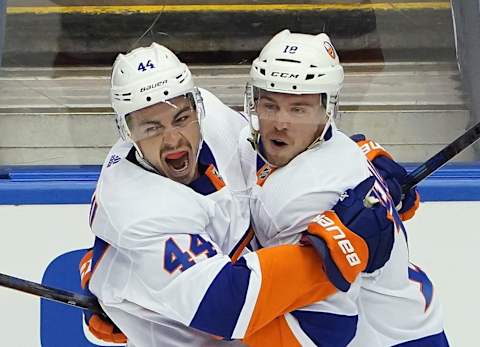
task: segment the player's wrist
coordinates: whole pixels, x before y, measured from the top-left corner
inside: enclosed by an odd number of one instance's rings
[[[420,200],[418,191],[414,188],[406,194],[402,194],[401,186],[407,182],[408,173],[403,166],[396,162],[391,154],[384,149],[381,145],[370,139],[366,139],[364,135],[359,134],[351,137],[357,144],[373,165],[384,181],[388,188],[389,193],[402,221],[405,221],[412,218],[419,206]]]

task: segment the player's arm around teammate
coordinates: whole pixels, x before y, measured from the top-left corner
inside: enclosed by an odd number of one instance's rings
[[[169,50],[155,44],[148,48],[141,48],[117,58],[112,74],[112,103],[117,115],[117,124],[124,142],[114,147],[102,171],[92,205],[90,220],[92,229],[98,240],[99,249],[93,251],[89,289],[98,297],[104,309],[135,346],[198,346],[207,343],[229,344],[231,339],[243,340],[261,333],[263,328],[270,327],[284,314],[310,303],[324,299],[336,291],[322,268],[322,262],[311,247],[288,245],[261,250],[245,255],[234,264],[210,235],[219,235],[218,227],[227,234],[232,217],[222,213],[222,203],[227,200],[229,176],[222,178],[223,159],[211,145],[207,132],[211,129],[205,116],[201,94],[193,85],[190,72]],[[288,327],[281,321],[275,329],[277,341],[282,341],[282,334]],[[363,248],[361,263],[366,264],[370,255],[366,244],[360,242],[358,246]],[[348,269],[349,280],[355,277],[364,267],[359,266]]]

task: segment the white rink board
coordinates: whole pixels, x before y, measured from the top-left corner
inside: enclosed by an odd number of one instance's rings
[[[0,218],[2,229],[2,241],[0,245],[0,272],[17,277],[37,282],[41,282],[43,274],[48,264],[58,256],[70,251],[90,247],[93,243],[93,237],[89,230],[88,221],[89,205],[29,205],[9,206],[1,205],[0,210]],[[37,297],[0,287],[0,328],[2,339],[1,346],[20,347],[32,347],[41,346],[40,337],[40,301]],[[68,343],[63,346],[76,346]]]
[[[480,232],[478,222],[480,211],[480,202],[427,202],[422,204],[414,219],[407,223],[410,243],[412,261],[425,270],[432,280],[443,304],[446,323],[446,330],[451,346],[476,346],[478,339],[477,332],[479,319],[474,314],[480,312],[480,301],[477,297],[480,280],[477,267],[473,263],[477,258],[477,246],[480,242]],[[91,246],[93,239],[88,227],[89,205],[23,205],[19,206],[0,206],[0,218],[2,229],[2,241],[0,245],[0,272],[33,281],[40,282],[47,267],[55,258],[66,253]],[[41,330],[46,324],[40,324],[40,300],[33,296],[0,287],[0,327],[2,346],[17,347],[32,347],[41,346],[40,338]],[[64,336],[65,346],[95,346],[95,344],[69,340],[70,336]],[[58,347],[51,344],[41,347]],[[57,333],[62,331],[62,327],[58,326]]]
[[[443,307],[445,322],[445,328],[451,347],[480,346],[479,339],[480,319],[477,315],[480,311],[480,299],[478,294],[480,286],[480,276],[477,261],[479,260],[478,245],[480,245],[480,201],[463,202],[458,200],[449,202],[423,202],[414,218],[406,224],[409,240],[411,261],[419,265],[427,274],[434,284],[434,290],[439,296]]]

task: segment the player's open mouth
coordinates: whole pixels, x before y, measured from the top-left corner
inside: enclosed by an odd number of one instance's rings
[[[274,148],[282,148],[288,145],[287,143],[281,140],[276,139],[272,139],[271,142]]]
[[[187,151],[180,151],[176,152],[170,153],[165,156],[165,161],[166,163],[173,173],[180,174],[184,173],[188,168],[189,164],[189,156]]]

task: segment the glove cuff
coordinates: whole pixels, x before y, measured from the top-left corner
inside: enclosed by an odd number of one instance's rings
[[[380,156],[384,156],[390,158],[388,159],[394,160],[391,154],[384,149],[381,145],[376,142],[372,140],[368,139],[356,142],[358,146],[362,151],[367,158],[371,161]]]
[[[122,333],[118,331],[115,331],[113,323],[105,321],[99,317],[100,316],[93,314],[88,323],[88,327],[90,331],[95,337],[99,339],[107,342],[122,343],[127,343],[127,337]]]
[[[419,207],[420,203],[420,196],[418,192],[416,190],[415,195],[415,200],[413,206],[408,209],[408,210],[400,212],[399,215],[402,221],[406,221],[410,219],[414,216],[416,212]]]
[[[328,249],[333,264],[339,269],[345,280],[351,283],[355,280],[359,273],[363,271],[367,265],[369,256],[368,245],[363,239],[345,226],[334,211],[330,210],[318,216],[308,225],[308,232],[321,238],[325,243]]]

